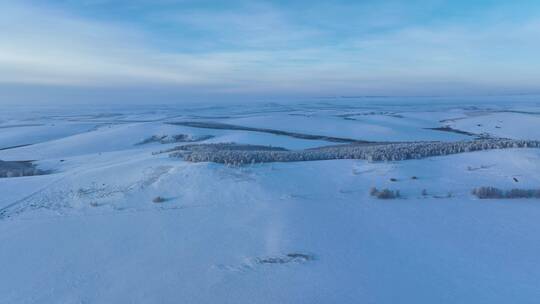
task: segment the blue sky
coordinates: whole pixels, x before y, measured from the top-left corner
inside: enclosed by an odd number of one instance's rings
[[[507,1],[496,0],[456,1],[419,0],[403,1],[339,1],[303,0],[299,1],[121,0],[0,0],[0,100],[101,100],[180,101],[190,99],[233,99],[239,97],[259,98],[264,97],[367,95],[464,95],[540,93],[540,1],[525,0]]]

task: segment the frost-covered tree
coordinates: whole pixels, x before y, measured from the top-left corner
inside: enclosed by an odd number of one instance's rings
[[[208,144],[194,144],[181,146],[174,149],[173,157],[181,157],[188,161],[197,162],[213,162],[231,164],[246,164],[255,163],[278,162],[308,161],[338,159],[362,159],[370,161],[398,161],[410,159],[419,159],[429,157],[476,151],[495,149],[520,148],[540,148],[540,141],[526,140],[496,139],[481,139],[481,140],[450,142],[425,142],[361,144],[357,143],[322,147],[303,150],[291,151],[281,148],[267,146],[245,145],[230,143]]]

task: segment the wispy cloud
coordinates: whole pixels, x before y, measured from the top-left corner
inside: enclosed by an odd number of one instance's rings
[[[7,1],[0,2],[0,84],[88,87],[128,87],[161,86],[192,91],[201,90],[207,92],[265,94],[269,92],[308,94],[378,94],[407,93],[416,94],[481,90],[485,92],[501,90],[514,91],[538,90],[540,79],[540,63],[536,58],[540,48],[540,14],[531,14],[522,20],[504,19],[490,20],[489,10],[484,19],[473,22],[466,20],[460,23],[448,20],[420,22],[415,14],[423,14],[410,7],[399,9],[403,5],[388,2],[383,5],[315,3],[304,10],[296,8],[289,9],[266,2],[235,2],[234,6],[212,7],[183,6],[172,0],[160,4],[175,6],[166,10],[154,10],[134,20],[106,21],[55,5],[39,7]],[[87,2],[89,6],[112,5],[108,1]],[[347,9],[367,17],[357,21]],[[130,3],[143,9],[149,2],[139,1]]]

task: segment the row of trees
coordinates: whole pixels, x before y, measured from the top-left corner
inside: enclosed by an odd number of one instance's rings
[[[519,198],[540,198],[540,189],[519,189],[503,190],[493,187],[481,187],[473,189],[472,194],[476,196],[481,199],[498,199]]]
[[[357,143],[323,147],[296,151],[291,151],[281,148],[262,146],[227,144],[202,144],[179,147],[171,156],[176,157],[183,157],[186,161],[199,162],[212,162],[237,165],[256,163],[307,161],[341,159],[362,159],[370,161],[396,161],[446,155],[483,150],[517,148],[540,148],[540,141],[530,140],[495,139],[480,139],[479,140],[452,142],[425,142],[361,144]]]

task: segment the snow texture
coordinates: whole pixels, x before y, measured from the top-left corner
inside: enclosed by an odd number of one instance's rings
[[[408,99],[404,102],[326,99],[320,102],[181,106],[61,106],[45,105],[33,108],[22,105],[0,110],[0,168],[7,171],[41,170],[51,174],[0,178],[0,303],[262,303],[537,303],[540,296],[540,199],[535,197],[540,184],[540,150],[538,146],[538,103],[519,104],[510,102],[445,104]],[[209,128],[172,124],[184,121],[242,126],[238,128]],[[368,141],[331,143],[329,137]],[[158,152],[180,153],[187,161]],[[214,137],[195,143],[188,141],[208,135]],[[136,145],[150,138],[156,142]]]

